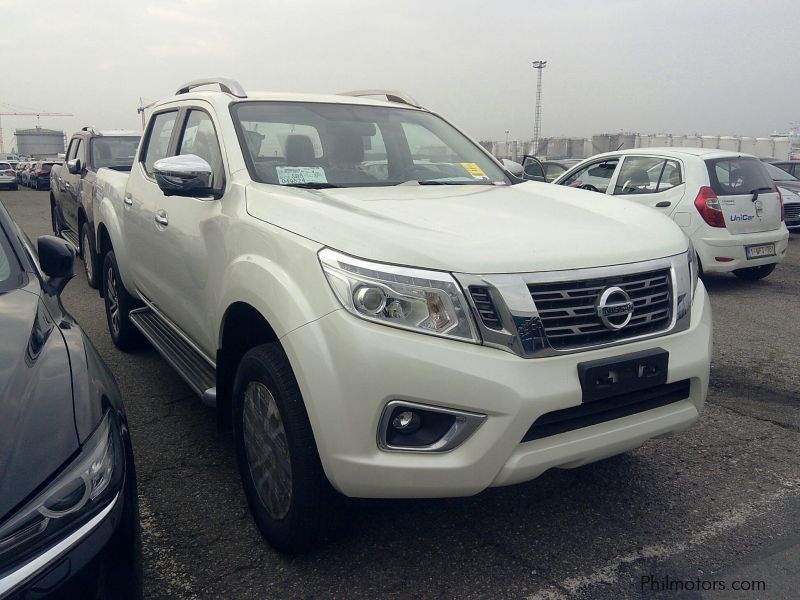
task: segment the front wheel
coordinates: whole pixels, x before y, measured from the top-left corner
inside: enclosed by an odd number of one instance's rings
[[[87,282],[90,287],[95,289],[98,287],[97,274],[97,260],[94,245],[91,240],[90,229],[89,223],[85,222],[81,229],[81,253],[84,264]]]
[[[755,281],[760,280],[766,277],[774,271],[777,265],[776,262],[772,264],[764,265],[733,270],[734,275],[740,279],[748,281]]]
[[[105,256],[103,264],[103,288],[105,308],[109,332],[115,345],[122,351],[133,351],[142,345],[144,338],[138,329],[134,326],[129,317],[129,312],[137,307],[137,301],[128,293],[121,280],[114,252],[110,250]]]
[[[239,468],[249,506],[261,533],[272,546],[283,552],[300,552],[320,546],[328,540],[334,529],[334,523],[342,513],[340,498],[326,478],[300,391],[287,358],[279,344],[273,343],[256,347],[246,353],[240,363],[235,377],[233,399],[233,429]]]

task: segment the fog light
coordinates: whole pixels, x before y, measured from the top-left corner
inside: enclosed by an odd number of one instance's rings
[[[395,415],[392,422],[392,425],[395,430],[401,433],[409,434],[415,432],[420,428],[422,421],[421,416],[416,411],[406,410]]]

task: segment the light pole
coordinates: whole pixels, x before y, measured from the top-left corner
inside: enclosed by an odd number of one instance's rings
[[[537,70],[537,87],[536,98],[535,115],[534,132],[533,147],[532,151],[533,155],[537,155],[538,153],[541,122],[541,105],[542,83],[542,70],[547,66],[547,61],[538,60],[532,62],[533,68]]]
[[[509,130],[505,130],[505,145],[504,152],[510,160],[511,156],[509,150]]]

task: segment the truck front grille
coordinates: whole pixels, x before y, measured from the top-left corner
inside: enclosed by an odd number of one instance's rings
[[[482,321],[487,328],[499,330],[503,328],[495,306],[487,287],[483,286],[470,286],[469,289],[472,299]]]
[[[666,330],[671,325],[673,301],[670,269],[660,269],[642,273],[566,282],[528,284],[528,288],[538,311],[549,344],[555,349],[562,350],[608,343]],[[634,304],[633,316],[628,324],[620,330],[609,330],[601,321],[597,313],[598,299],[605,289],[614,285],[627,292]]]
[[[786,219],[794,220],[800,218],[800,203],[788,203],[784,205],[785,215]]]

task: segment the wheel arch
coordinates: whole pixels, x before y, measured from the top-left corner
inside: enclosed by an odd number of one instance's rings
[[[254,347],[268,343],[280,342],[278,335],[270,322],[256,307],[246,301],[235,301],[226,308],[220,325],[219,342],[216,359],[217,367],[217,400],[218,422],[223,429],[230,428],[231,418],[231,402],[234,380],[238,365],[245,353]]]

